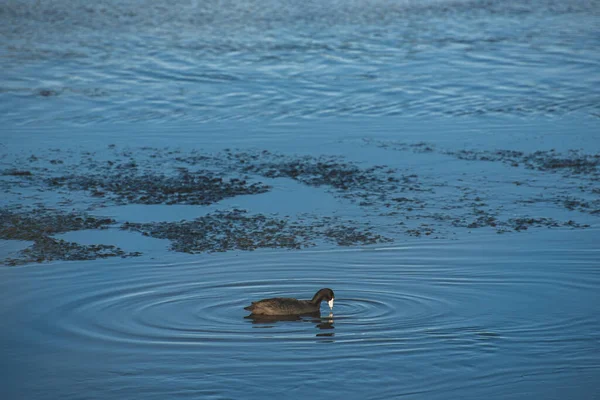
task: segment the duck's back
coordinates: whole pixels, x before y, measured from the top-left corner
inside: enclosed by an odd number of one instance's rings
[[[244,308],[250,311],[254,314],[261,315],[282,315],[305,314],[314,313],[318,311],[318,306],[306,300],[299,300],[291,298],[271,298],[252,303],[252,305]]]

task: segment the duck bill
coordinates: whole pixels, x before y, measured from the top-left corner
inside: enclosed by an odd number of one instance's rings
[[[334,301],[334,299],[332,299],[328,301],[328,305],[329,305],[331,311],[333,309]]]

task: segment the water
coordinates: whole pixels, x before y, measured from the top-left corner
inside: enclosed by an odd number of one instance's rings
[[[385,398],[407,396],[417,398],[525,398],[533,393],[544,398],[595,398],[598,374],[599,321],[597,317],[598,250],[591,251],[588,235],[540,234],[538,244],[523,246],[521,238],[511,237],[497,241],[475,239],[458,242],[412,242],[394,247],[338,251],[272,252],[214,255],[198,259],[170,255],[169,260],[138,263],[97,262],[93,265],[64,264],[2,271],[3,321],[12,321],[10,329],[2,329],[5,398],[107,398],[153,398],[170,397],[261,398],[274,393],[303,398],[319,392],[335,398]],[[282,295],[309,297],[320,286],[336,287],[336,301],[332,317],[324,311],[321,319],[251,323],[242,307],[259,298]],[[19,382],[24,373],[40,378],[23,385]]]
[[[559,116],[576,112],[598,118],[600,99],[598,33],[600,2],[588,0],[519,2],[353,0],[349,1],[304,1],[300,7],[295,1],[140,1],[57,1],[9,0],[0,9],[1,60],[3,69],[0,79],[0,108],[4,122],[20,124],[68,122],[82,124],[128,121],[187,121],[339,118],[349,116],[467,116],[472,115]]]
[[[107,228],[54,233],[50,237],[86,245],[115,245],[140,257],[67,261],[60,259],[0,269],[0,399],[240,398],[429,399],[599,399],[600,387],[600,246],[599,126],[600,106],[599,1],[408,1],[362,0],[314,2],[272,1],[63,1],[5,0],[0,6],[0,158],[0,211],[59,210],[115,219]],[[194,171],[207,168],[225,176],[237,173],[225,150],[250,153],[258,161],[336,159],[362,169],[384,164],[373,176],[356,174],[358,185],[345,190],[326,183],[312,187],[301,180],[250,173],[247,178],[271,186],[267,193],[230,197],[211,204],[139,204],[46,183],[48,179],[70,175],[101,176],[132,173],[175,176],[182,167]],[[173,241],[120,229],[124,223],[178,223],[234,208],[289,221],[347,223],[347,230],[368,228],[390,240],[378,243],[342,245],[312,230],[314,246],[299,250],[271,249],[185,254],[171,250]],[[324,304],[320,317],[267,321],[249,319],[243,307],[259,299],[278,296],[309,298],[321,287],[331,287],[337,294],[332,314]],[[16,257],[33,242],[0,238],[0,259]],[[400,179],[395,187],[388,187],[382,176]]]

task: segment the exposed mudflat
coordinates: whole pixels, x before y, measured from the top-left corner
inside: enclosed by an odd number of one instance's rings
[[[372,165],[354,161],[339,155],[297,155],[257,149],[227,149],[217,152],[147,147],[121,149],[113,144],[95,152],[51,149],[36,153],[4,156],[0,184],[8,196],[2,205],[0,239],[32,241],[30,246],[4,259],[4,264],[15,265],[33,262],[137,256],[139,251],[126,252],[117,246],[101,243],[84,245],[56,238],[56,234],[82,230],[119,229],[169,241],[171,251],[193,253],[270,248],[300,249],[317,245],[359,246],[398,241],[405,237],[451,238],[458,232],[482,229],[503,233],[517,233],[532,229],[555,228],[584,229],[590,226],[579,214],[596,215],[600,214],[600,191],[598,187],[600,155],[574,150],[560,153],[554,150],[529,152],[509,150],[448,150],[427,142],[410,143],[364,140],[364,150],[392,150],[403,156],[434,157],[462,162],[463,170],[448,176],[442,169],[433,174],[416,167],[407,168],[397,161]],[[341,209],[353,209],[351,213],[325,211],[286,213],[258,211],[243,206],[244,198],[262,196],[276,208],[286,200],[269,200],[275,183],[290,180],[302,186],[322,189],[338,203]],[[102,215],[103,208],[130,205],[150,205],[211,207],[197,215],[174,221],[157,218],[145,222]],[[494,162],[517,171],[533,171],[537,176],[525,173],[518,179],[497,183],[478,171],[477,162],[482,167]],[[540,204],[567,211],[568,218],[540,211]],[[221,202],[232,198],[231,206]]]
[[[264,193],[268,190],[268,186],[255,183],[249,184],[244,180],[234,178],[224,180],[210,172],[196,172],[192,174],[186,170],[181,170],[176,176],[169,176],[148,173],[141,175],[134,172],[125,174],[117,173],[108,176],[100,175],[71,175],[47,179],[50,186],[66,187],[72,190],[84,190],[97,197],[110,196],[112,200],[119,204],[174,204],[207,205],[215,203],[225,198],[239,195]]]
[[[124,223],[120,229],[138,231],[145,235],[172,241],[171,250],[190,253],[236,250],[254,250],[260,248],[278,248],[297,249],[314,246],[318,242],[323,240],[342,246],[363,245],[388,242],[392,240],[374,233],[368,228],[351,221],[341,222],[334,218],[326,217],[320,219],[291,221],[260,215],[249,215],[245,211],[236,209],[229,211],[212,213],[191,221],[147,223]]]
[[[116,256],[125,257],[137,256],[139,253],[126,252],[116,246],[103,244],[91,245],[84,245],[55,238],[51,235],[73,231],[95,229],[105,229],[116,222],[106,218],[97,218],[81,213],[66,213],[61,211],[38,208],[19,212],[12,212],[7,209],[0,210],[0,239],[29,241],[33,242],[30,246],[19,252],[18,257],[10,257],[3,260],[5,264],[12,266],[22,264],[55,260],[89,260]]]

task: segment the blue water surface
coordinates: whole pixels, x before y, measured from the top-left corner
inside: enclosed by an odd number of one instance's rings
[[[0,200],[1,209],[46,208],[113,218],[117,223],[191,220],[217,210],[243,209],[288,220],[330,217],[368,226],[391,240],[381,244],[344,246],[324,242],[303,250],[265,249],[184,255],[171,250],[169,241],[118,229],[68,232],[55,237],[84,244],[108,243],[143,254],[136,258],[34,263],[16,267],[0,265],[0,399],[319,399],[600,399],[600,170],[600,1],[590,0],[477,1],[347,0],[317,1],[267,0],[4,0],[0,7],[0,186],[7,192]],[[414,202],[411,208],[393,209],[387,198],[364,205],[327,186],[314,187],[288,178],[254,177],[271,186],[268,193],[226,199],[208,206],[113,204],[76,190],[43,190],[31,183],[39,175],[75,174],[107,160],[133,161],[147,172],[171,174],[179,167],[177,156],[226,154],[226,149],[300,157],[336,157],[363,167],[383,165],[416,187],[393,198]],[[330,287],[337,293],[333,311],[295,321],[252,321],[242,307],[258,299],[279,296],[309,298],[321,287]],[[498,150],[543,155],[556,163],[585,159],[590,169],[528,167],[521,160],[498,159]],[[537,223],[518,230],[476,226],[481,213],[505,222],[520,218]],[[13,257],[30,242],[0,239],[0,258]],[[8,170],[34,170],[32,181],[9,175]]]

